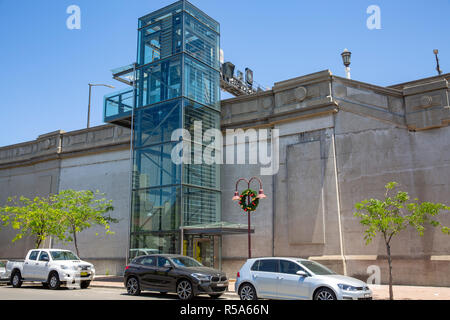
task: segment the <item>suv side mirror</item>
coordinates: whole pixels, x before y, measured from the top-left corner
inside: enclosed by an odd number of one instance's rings
[[[306,272],[301,270],[300,270],[296,272],[296,274],[303,277],[307,277],[308,276]]]
[[[171,262],[166,261],[166,263],[164,265],[165,268],[170,268],[173,266],[169,263]]]

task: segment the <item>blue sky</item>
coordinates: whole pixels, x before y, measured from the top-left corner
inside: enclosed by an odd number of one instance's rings
[[[276,82],[329,68],[336,75],[345,76],[340,54],[345,47],[352,52],[352,79],[379,85],[388,85],[436,75],[433,49],[438,47],[441,67],[444,73],[450,72],[449,0],[418,1],[354,0],[316,0],[312,1],[290,0],[269,1],[263,0],[191,0],[192,3],[221,23],[221,46],[225,53],[225,61],[232,61],[240,71],[247,66],[254,70],[254,78],[258,83],[270,87]],[[111,78],[111,69],[131,63],[136,60],[137,18],[175,1],[148,0],[0,0],[0,57],[1,75],[0,79],[1,109],[0,146],[34,140],[38,135],[60,129],[68,131],[84,128],[86,124],[89,82],[110,84],[119,89],[124,86]],[[102,97],[113,89],[95,87],[92,97],[91,126],[102,124]],[[81,8],[81,30],[70,30],[66,28],[67,7],[74,4]],[[370,30],[366,27],[367,7],[374,4],[381,8],[381,30]]]

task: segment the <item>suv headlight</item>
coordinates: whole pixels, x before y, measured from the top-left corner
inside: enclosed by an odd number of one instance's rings
[[[200,281],[210,281],[211,277],[210,275],[207,275],[199,273],[194,273],[192,274],[191,275],[191,276]]]
[[[338,286],[341,290],[348,291],[358,291],[357,287],[352,286],[350,285],[342,284],[338,284]]]

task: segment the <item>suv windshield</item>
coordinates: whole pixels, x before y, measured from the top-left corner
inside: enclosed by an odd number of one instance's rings
[[[298,261],[298,262],[316,275],[331,275],[336,274],[336,273],[324,266],[320,264],[313,261]]]
[[[177,266],[184,267],[203,267],[203,265],[201,263],[194,259],[187,257],[172,257],[171,259],[173,263]]]
[[[54,260],[79,260],[79,259],[76,255],[69,251],[52,251],[50,252],[53,259]]]

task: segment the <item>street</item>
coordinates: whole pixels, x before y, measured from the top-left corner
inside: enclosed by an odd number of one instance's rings
[[[0,285],[0,301],[3,300],[168,300],[177,299],[176,294],[168,294],[164,295],[152,292],[142,292],[140,296],[131,296],[127,294],[125,288],[114,288],[90,287],[87,289],[74,289],[62,288],[59,290],[53,290],[45,289],[39,284],[25,284],[20,288],[13,288],[12,286]],[[231,295],[225,294],[219,300],[232,300],[239,298],[235,295]],[[213,300],[207,295],[196,297],[195,300]]]

